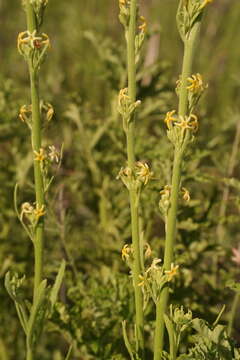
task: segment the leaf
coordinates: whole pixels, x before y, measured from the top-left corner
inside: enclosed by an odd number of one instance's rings
[[[50,297],[51,307],[53,308],[57,300],[58,295],[63,279],[65,271],[66,265],[65,259],[64,261],[63,259],[59,268],[58,273],[55,280],[54,284],[51,290]]]

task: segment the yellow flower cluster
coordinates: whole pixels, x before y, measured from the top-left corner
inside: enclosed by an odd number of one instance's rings
[[[191,114],[188,116],[180,116],[178,117],[173,115],[177,112],[174,110],[173,110],[169,112],[168,111],[164,120],[164,121],[167,125],[168,129],[171,129],[173,125],[182,128],[183,130],[187,130],[188,129],[194,131],[192,132],[196,132],[198,129],[198,119],[196,115],[192,114]]]
[[[202,92],[204,89],[203,80],[201,74],[197,73],[195,76],[195,74],[190,77],[187,79],[190,84],[187,88],[188,90],[195,93],[198,92]]]

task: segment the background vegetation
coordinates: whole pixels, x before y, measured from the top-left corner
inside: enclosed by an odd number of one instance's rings
[[[67,272],[53,319],[48,325],[39,353],[39,359],[63,360],[70,344],[74,344],[73,359],[128,359],[121,333],[121,321],[125,319],[131,321],[133,316],[131,281],[126,267],[121,260],[121,250],[124,244],[130,241],[130,222],[127,192],[116,178],[121,166],[125,165],[124,135],[116,106],[119,89],[124,87],[126,56],[123,35],[118,20],[118,2],[110,0],[74,0],[70,2],[50,0],[44,27],[52,40],[52,51],[43,69],[41,91],[45,100],[53,104],[55,111],[54,119],[45,131],[46,141],[60,147],[64,144],[63,162],[49,196],[51,211],[48,218],[45,251],[45,273],[51,282],[56,273],[60,259],[64,257],[68,263]],[[240,205],[239,154],[240,126],[239,89],[240,49],[237,43],[240,36],[240,4],[238,0],[216,0],[205,16],[195,69],[203,75],[209,86],[199,113],[200,127],[198,138],[184,169],[184,182],[190,190],[191,200],[188,206],[179,209],[179,230],[176,249],[180,270],[173,301],[190,308],[196,316],[200,316],[212,324],[223,306],[227,304],[221,322],[226,324],[230,315],[234,294],[226,285],[228,279],[240,280],[240,262],[232,261],[232,249],[240,245],[239,217]],[[5,273],[10,268],[21,273],[32,274],[33,254],[32,247],[16,217],[13,207],[13,191],[15,183],[32,185],[31,151],[28,139],[28,130],[18,118],[19,106],[29,102],[28,78],[26,66],[16,50],[16,36],[26,27],[19,0],[6,1],[0,0],[1,31],[0,36],[1,70],[0,75],[0,305],[0,360],[24,359],[23,347],[24,339],[13,304],[3,287]],[[159,192],[169,180],[172,161],[172,149],[166,137],[163,119],[166,112],[175,107],[175,84],[181,67],[182,49],[175,23],[177,0],[149,0],[142,3],[142,11],[149,22],[148,37],[144,49],[144,59],[138,75],[138,99],[142,99],[143,105],[138,115],[137,130],[139,137],[136,150],[138,159],[148,161],[154,172],[154,179],[144,193],[141,210],[142,226],[145,241],[149,243],[157,258],[162,256],[164,237],[164,225],[158,208]],[[150,305],[147,309],[147,326],[149,350],[153,339],[152,329],[154,317],[153,309]],[[240,343],[239,315],[234,321],[233,342]],[[21,203],[28,200],[29,194],[21,190]]]

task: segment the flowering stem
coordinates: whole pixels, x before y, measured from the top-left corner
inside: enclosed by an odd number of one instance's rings
[[[170,270],[174,255],[174,247],[176,235],[177,214],[179,191],[181,179],[181,170],[184,152],[176,146],[174,156],[174,160],[172,176],[171,193],[170,202],[171,206],[168,212],[166,223],[166,238],[165,242],[164,265],[164,270]],[[188,101],[187,78],[191,75],[194,52],[195,47],[200,28],[200,21],[197,21],[193,27],[187,39],[184,44],[184,54],[181,79],[181,84],[179,96],[179,108],[178,110],[179,116],[186,116],[188,109]],[[168,305],[169,291],[169,287],[165,286],[157,303],[156,310],[156,325],[154,341],[154,360],[160,360],[163,348],[164,332],[164,315]]]
[[[41,120],[40,111],[39,88],[39,81],[38,70],[33,69],[30,60],[28,64],[29,69],[30,79],[31,92],[32,114],[32,146],[33,152],[35,151],[39,152],[41,145]],[[44,226],[43,217],[41,217],[38,222],[35,229],[34,246],[35,263],[34,268],[34,294],[33,298],[36,299],[37,291],[39,285],[42,279],[43,267],[43,238]],[[43,179],[40,166],[40,161],[34,161],[34,177],[35,187],[36,203],[40,208],[44,203],[44,196]],[[28,0],[26,5],[27,25],[28,31],[32,33],[34,30],[38,30],[37,27],[36,17],[31,4],[29,0]]]
[[[137,345],[141,359],[143,359],[144,347],[144,332],[143,328],[144,324],[143,307],[143,297],[141,287],[138,286],[139,280],[139,276],[141,273],[141,263],[139,233],[139,217],[137,201],[137,194],[135,189],[130,188],[129,193],[130,201],[131,217],[132,239],[134,255],[133,272],[133,278],[135,298],[136,323]],[[128,74],[128,95],[132,103],[136,102],[136,76],[135,53],[136,22],[137,20],[137,0],[131,0],[130,11],[130,19],[127,37],[127,52]],[[134,115],[130,122],[127,131],[127,149],[128,165],[133,170],[135,162],[134,137]]]

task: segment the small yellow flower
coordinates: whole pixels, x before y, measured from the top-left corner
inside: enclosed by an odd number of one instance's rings
[[[138,27],[139,30],[144,33],[146,32],[147,24],[146,20],[144,16],[140,16],[140,18],[139,18],[141,22],[141,23]]]
[[[34,49],[35,47],[35,43],[42,40],[41,36],[36,36],[37,32],[35,29],[32,33],[28,31],[21,32],[18,36],[18,46],[19,50],[22,44],[28,45],[32,48]]]
[[[141,275],[139,275],[140,283],[139,281],[138,286],[142,286],[141,287],[145,285],[146,281],[145,277]]]
[[[37,221],[38,219],[46,214],[45,207],[44,205],[39,206],[37,203],[35,210],[34,209],[34,214]]]
[[[43,32],[41,36],[35,36],[37,35],[37,31],[35,29],[32,33],[28,31],[20,32],[18,36],[17,43],[18,49],[22,54],[22,45],[28,45],[30,48],[35,49],[39,49],[44,45],[50,46],[50,41],[48,35],[44,33]]]
[[[122,260],[128,260],[129,256],[130,256],[129,254],[131,253],[131,249],[128,244],[125,244],[124,247],[123,247],[121,252],[122,256]]]
[[[171,187],[170,185],[165,185],[163,190],[160,191],[160,195],[163,196],[167,197],[168,198],[170,197]]]
[[[43,148],[40,148],[39,151],[40,152],[34,151],[35,156],[34,160],[36,161],[40,161],[41,162],[45,160],[46,158],[45,153]]]
[[[183,196],[183,200],[185,200],[187,202],[191,201],[190,200],[190,195],[189,191],[185,188],[183,186],[182,190]]]
[[[184,130],[190,129],[191,130],[195,132],[198,130],[198,119],[196,115],[192,114],[189,116],[184,116],[186,117],[181,116],[179,117],[180,121],[175,123],[176,126],[180,127]]]
[[[54,110],[52,106],[51,105],[48,109],[46,117],[47,117],[47,121],[50,121],[52,118],[54,114]]]
[[[19,117],[22,122],[26,122],[26,120],[28,120],[32,112],[32,108],[31,105],[24,105],[22,106],[21,107],[19,113]]]
[[[202,92],[204,89],[202,76],[198,73],[195,76],[195,74],[190,77],[187,79],[190,84],[187,88],[188,90],[195,93],[198,92]]]
[[[125,6],[126,4],[126,0],[119,0],[119,6]]]
[[[203,0],[203,2],[200,7],[200,9],[202,9],[208,4],[213,2],[215,0]]]
[[[164,121],[167,125],[168,129],[172,128],[171,127],[171,123],[177,120],[176,119],[176,118],[172,116],[176,113],[176,110],[172,110],[172,111],[167,112],[166,116],[164,120]]]
[[[149,179],[153,176],[153,172],[151,172],[147,163],[146,162],[144,163],[139,161],[139,162],[136,163],[136,170],[137,168],[136,175],[140,178],[138,179],[144,183],[145,186],[148,183]]]
[[[124,104],[122,103],[128,102],[130,101],[130,97],[128,95],[128,88],[123,88],[125,89],[121,89],[119,93],[118,100],[118,105],[120,106]]]
[[[179,267],[177,264],[175,267],[173,263],[171,263],[171,267],[170,270],[165,270],[165,274],[167,275],[168,279],[168,281],[171,281],[177,273],[177,271]]]
[[[147,258],[151,256],[152,252],[150,245],[147,243],[146,242],[145,247],[146,249],[144,254],[145,256],[145,258]]]

